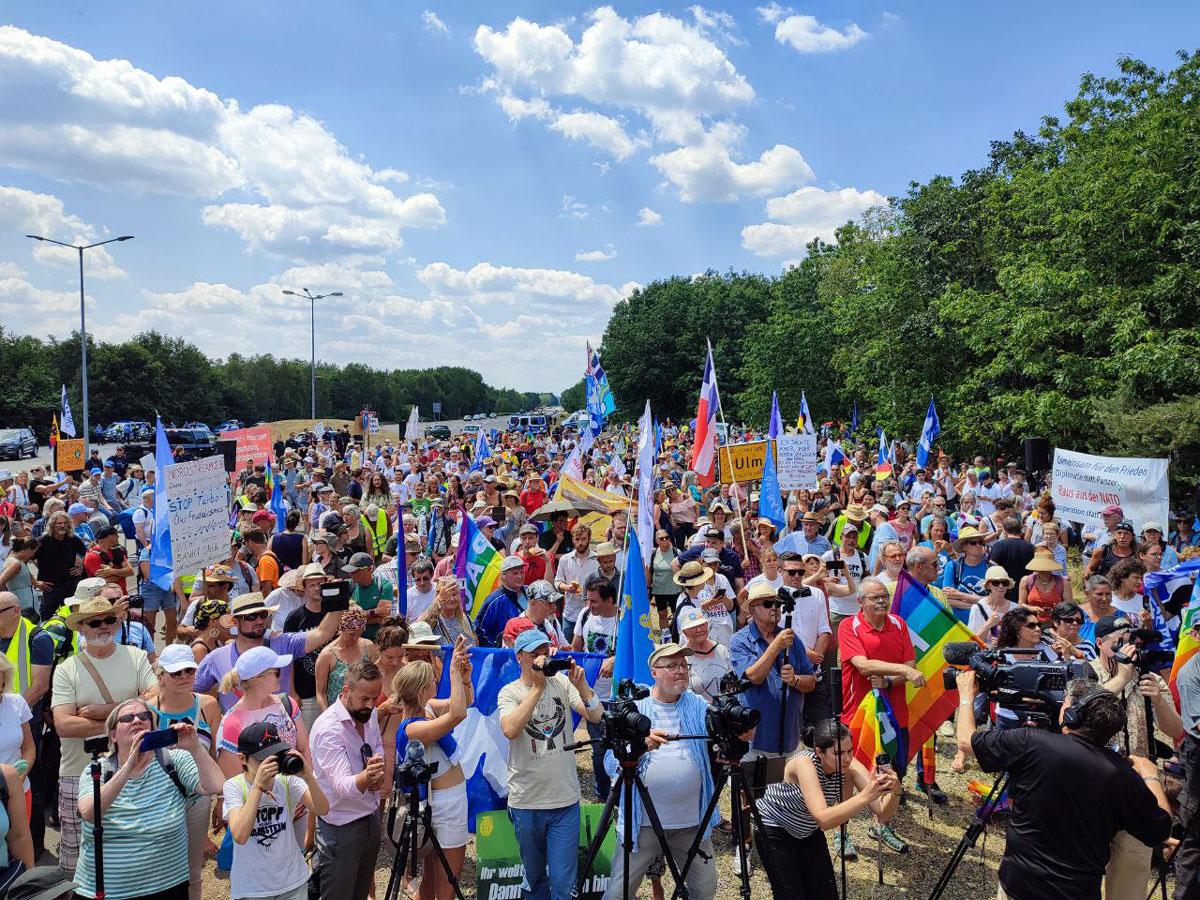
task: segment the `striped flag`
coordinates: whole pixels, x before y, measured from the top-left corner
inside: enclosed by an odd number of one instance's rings
[[[855,758],[869,771],[875,768],[876,756],[884,753],[895,764],[900,753],[900,731],[898,722],[886,696],[879,689],[873,689],[866,694],[852,717],[849,727],[854,745]]]
[[[1186,664],[1200,649],[1200,644],[1190,631],[1193,624],[1200,620],[1200,579],[1196,580],[1189,603],[1182,613],[1182,619],[1175,656],[1168,683],[1178,706],[1179,698],[1176,684],[1179,673]]]
[[[878,438],[878,446],[877,461],[875,467],[876,474],[891,474],[893,470],[893,458],[891,449],[888,443],[883,429],[880,426],[877,430]]]
[[[910,760],[955,709],[958,699],[957,690],[945,690],[942,674],[947,665],[944,659],[944,646],[949,642],[972,641],[982,644],[929,589],[920,584],[905,570],[901,570],[895,588],[891,613],[905,619],[915,650],[915,666],[925,678],[925,684],[919,689],[909,682],[906,686],[909,740],[907,751]]]
[[[709,345],[696,416],[695,433],[690,464],[690,468],[698,474],[700,486],[711,486],[715,480],[716,440],[716,427],[719,403],[717,385],[711,347]]]
[[[472,621],[479,615],[484,601],[496,588],[499,578],[502,557],[482,533],[471,516],[464,512],[454,568],[455,574],[464,593],[464,608]]]
[[[51,448],[55,448],[59,438],[59,428],[57,416],[56,414],[52,416],[52,426],[50,432],[48,443]]]
[[[932,449],[933,443],[940,434],[940,423],[932,396],[923,425],[922,431],[916,451],[916,462],[918,466],[926,467]]]
[[[797,422],[797,431],[801,433],[811,434],[815,433],[812,421],[812,417],[808,406],[805,393],[802,391],[799,416]]]

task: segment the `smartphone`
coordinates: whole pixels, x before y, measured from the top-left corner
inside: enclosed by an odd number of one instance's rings
[[[839,571],[843,569],[845,565],[844,561],[840,559],[836,559],[832,560],[825,561],[826,570],[830,571]]]
[[[876,756],[875,763],[875,771],[892,771],[892,765],[889,755],[880,753]]]
[[[321,609],[323,613],[345,611],[349,609],[351,596],[351,587],[348,580],[337,580],[321,584]]]
[[[175,745],[178,739],[177,732],[171,728],[167,728],[147,732],[143,736],[140,745],[140,750],[144,752],[161,749]]]

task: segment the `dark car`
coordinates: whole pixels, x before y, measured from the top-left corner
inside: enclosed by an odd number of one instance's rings
[[[175,453],[175,461],[183,461],[210,456],[217,452],[216,438],[206,426],[201,428],[188,428],[166,429],[165,432],[168,443]]]
[[[38,439],[30,428],[6,428],[0,430],[0,458],[21,459],[27,455],[31,457],[36,457],[39,447]]]
[[[450,428],[443,424],[434,424],[425,427],[424,432],[426,437],[442,440],[449,440],[452,436]]]

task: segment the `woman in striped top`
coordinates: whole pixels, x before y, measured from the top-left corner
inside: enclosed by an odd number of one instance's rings
[[[796,900],[835,900],[839,895],[824,831],[839,826],[867,807],[884,823],[888,822],[898,806],[900,787],[895,774],[888,769],[871,773],[854,757],[854,750],[848,727],[835,720],[827,720],[805,730],[803,737],[806,747],[788,760],[783,782],[769,785],[757,805],[765,827],[765,838],[773,864],[772,882],[775,897]]]

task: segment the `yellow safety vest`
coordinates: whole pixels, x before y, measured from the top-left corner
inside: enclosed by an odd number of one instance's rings
[[[375,524],[370,523],[366,515],[362,515],[362,524],[373,536],[374,557],[378,558],[382,555],[387,544],[388,532],[388,526],[386,510],[380,509],[377,514]]]
[[[71,614],[69,606],[63,605],[58,608],[54,615],[42,623],[42,627],[55,643],[55,663],[79,651],[79,633],[69,628],[66,621]],[[64,643],[69,648],[67,652],[63,652]]]
[[[15,674],[9,685],[9,693],[20,693],[28,689],[32,681],[32,666],[30,658],[29,637],[36,625],[28,620],[22,617],[18,629],[10,641],[6,653],[7,658],[14,668]]]

